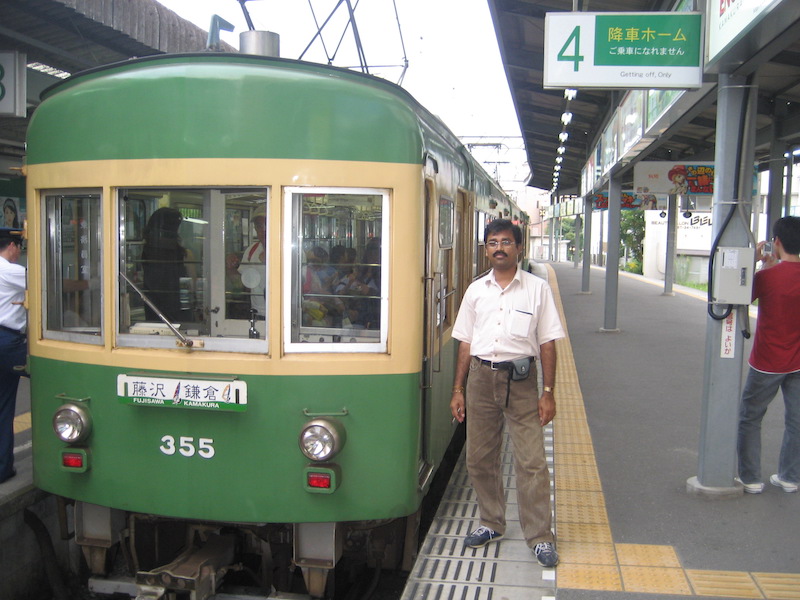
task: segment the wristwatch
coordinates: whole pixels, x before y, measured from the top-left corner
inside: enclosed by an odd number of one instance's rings
[[[543,386],[543,392],[546,393],[553,393],[554,389],[553,387],[549,386]]]

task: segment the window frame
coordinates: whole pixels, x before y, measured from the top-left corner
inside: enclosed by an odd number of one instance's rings
[[[106,328],[104,309],[105,303],[104,284],[105,261],[103,227],[103,206],[104,190],[100,188],[76,188],[72,189],[54,188],[39,191],[40,221],[42,235],[40,244],[42,297],[41,316],[42,339],[56,340],[100,346],[104,345]],[[62,231],[55,217],[61,214],[60,205],[53,213],[48,205],[48,199],[54,197],[97,197],[97,221],[99,225],[94,233],[99,251],[99,266],[97,270],[100,314],[99,319],[100,323],[97,332],[80,331],[78,327],[66,329],[50,329],[48,313],[51,305],[50,291],[51,268],[60,268],[61,262],[57,258],[62,255]],[[52,248],[49,247],[52,239],[54,243]]]
[[[391,190],[387,188],[355,187],[293,186],[283,188],[283,276],[281,293],[283,304],[283,352],[287,354],[304,353],[387,353],[388,349],[390,258],[390,226]],[[303,238],[301,228],[302,204],[294,206],[294,194],[307,195],[348,195],[381,196],[381,279],[380,302],[380,325],[378,341],[369,343],[355,342],[292,342],[292,310],[294,305],[295,295],[299,293],[292,278],[294,251]]]
[[[115,325],[116,346],[122,348],[144,348],[173,349],[178,347],[179,339],[170,332],[160,335],[152,335],[121,332],[122,310],[121,296],[125,283],[119,275],[121,264],[125,258],[123,248],[129,226],[126,221],[127,215],[123,205],[123,192],[134,191],[188,190],[204,193],[203,213],[208,219],[208,239],[205,243],[205,254],[202,265],[202,279],[208,282],[212,280],[225,280],[225,220],[228,203],[214,203],[215,196],[241,190],[250,190],[264,193],[267,222],[265,250],[267,254],[265,263],[266,303],[265,335],[257,339],[242,337],[218,337],[212,333],[194,335],[184,330],[180,331],[188,338],[202,342],[192,346],[192,350],[208,352],[236,352],[269,355],[269,334],[270,244],[269,236],[270,206],[272,195],[272,187],[267,185],[146,185],[142,186],[125,186],[112,189],[115,200],[115,212],[119,234],[115,242],[115,260],[114,269],[117,276],[115,286]],[[211,285],[205,291],[205,308],[211,309]],[[221,249],[221,255],[214,254],[217,248]],[[137,294],[131,289],[129,294]],[[221,276],[214,276],[218,271]],[[216,313],[208,318],[214,318]]]

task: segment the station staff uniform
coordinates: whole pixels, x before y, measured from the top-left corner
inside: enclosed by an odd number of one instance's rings
[[[550,477],[546,460],[543,431],[538,412],[538,391],[535,360],[528,379],[509,383],[509,371],[496,368],[496,364],[525,357],[539,358],[540,345],[565,336],[550,287],[543,279],[517,268],[513,279],[504,290],[495,280],[494,271],[471,284],[465,294],[454,326],[453,337],[470,344],[470,360],[466,391],[467,437],[467,468],[480,508],[480,523],[502,535],[506,529],[504,484],[500,458],[504,421],[507,426],[513,443],[520,523],[528,546],[532,548],[540,542],[554,542],[551,527]]]
[[[0,483],[15,475],[13,452],[14,442],[13,424],[18,383],[27,359],[27,344],[25,332],[27,320],[23,304],[26,286],[26,269],[15,263],[19,255],[19,248],[9,246],[10,252],[3,251],[4,256],[0,255]],[[0,239],[21,241],[22,231],[18,229],[0,228]]]

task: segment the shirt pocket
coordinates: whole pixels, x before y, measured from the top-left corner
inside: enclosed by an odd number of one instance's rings
[[[530,330],[533,316],[532,313],[518,310],[513,310],[509,326],[509,335],[514,339],[528,339],[530,335]]]

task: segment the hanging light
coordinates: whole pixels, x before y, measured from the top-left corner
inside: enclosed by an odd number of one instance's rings
[[[564,112],[561,116],[561,122],[565,125],[569,125],[572,119],[573,115],[571,112]]]
[[[563,143],[562,144],[566,142],[569,136],[569,135],[566,131],[562,131],[558,136],[559,141]]]
[[[555,160],[556,163],[559,164],[563,162],[563,157],[561,156],[557,156]]]
[[[566,150],[565,146],[562,145],[557,148],[557,152],[559,155],[563,155],[564,154]]]
[[[577,90],[568,88],[564,90],[564,97],[569,101],[573,100],[577,95]]]

